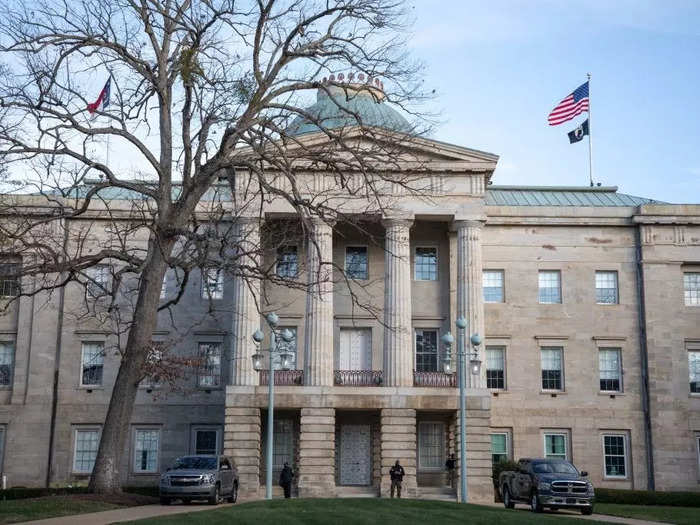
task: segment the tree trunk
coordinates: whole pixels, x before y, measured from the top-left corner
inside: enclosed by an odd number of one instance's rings
[[[157,323],[158,307],[163,279],[167,269],[166,256],[170,256],[173,246],[173,241],[158,240],[153,233],[149,242],[150,258],[146,264],[142,273],[137,302],[133,314],[133,320],[112,393],[108,410],[101,436],[96,462],[89,483],[89,491],[99,493],[113,493],[121,491],[121,481],[120,468],[129,435],[132,414],[140,380],[142,379],[142,368],[147,357],[146,349],[151,343],[152,335]]]

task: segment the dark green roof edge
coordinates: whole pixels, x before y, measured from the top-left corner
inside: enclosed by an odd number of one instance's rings
[[[595,207],[622,207],[637,206],[645,204],[669,204],[664,202],[617,192],[617,186],[606,187],[546,186],[502,186],[492,185],[487,188],[485,198],[486,206],[572,206]]]

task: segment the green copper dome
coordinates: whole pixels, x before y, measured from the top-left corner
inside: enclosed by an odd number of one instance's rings
[[[336,129],[344,127],[361,125],[369,127],[377,127],[406,133],[410,131],[411,127],[408,121],[394,109],[385,102],[385,96],[381,90],[372,86],[360,84],[349,84],[344,88],[333,86],[318,90],[316,103],[305,110],[317,120],[318,124],[300,116],[294,119],[287,129],[288,134],[296,136],[320,131],[320,126],[326,129]]]

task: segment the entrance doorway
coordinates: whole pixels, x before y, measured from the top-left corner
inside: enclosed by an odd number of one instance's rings
[[[341,485],[371,485],[371,426],[368,424],[342,424],[340,431],[340,470],[339,475]]]

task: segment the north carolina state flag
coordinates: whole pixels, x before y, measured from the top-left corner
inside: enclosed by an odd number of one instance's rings
[[[99,109],[103,111],[108,106],[110,98],[111,82],[111,76],[107,81],[100,93],[96,101],[90,104],[88,104],[87,108],[91,115],[95,113]]]

